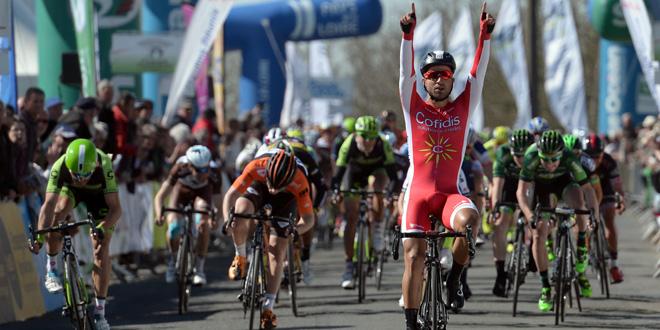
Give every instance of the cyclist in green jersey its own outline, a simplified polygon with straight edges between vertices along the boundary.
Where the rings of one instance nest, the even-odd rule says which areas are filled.
[[[44,203],[40,211],[37,230],[46,228],[58,223],[66,221],[74,207],[81,203],[85,204],[87,209],[98,223],[97,227],[104,232],[104,240],[98,240],[92,236],[94,265],[92,276],[96,295],[94,316],[96,329],[110,329],[105,317],[105,301],[109,284],[111,267],[109,253],[110,240],[113,228],[119,219],[122,213],[118,195],[117,183],[110,158],[103,152],[95,148],[94,144],[89,139],[76,139],[70,143],[65,153],[54,163],[50,172]],[[62,247],[61,235],[57,233],[50,233],[44,238],[40,236],[30,248],[34,253],[38,253],[45,239],[47,258],[45,284],[48,291],[52,293],[62,291],[62,283],[57,266],[57,256]]]
[[[338,153],[336,164],[336,173],[332,180],[332,187],[334,191],[338,191],[341,185],[343,190],[354,189],[367,189],[377,191],[384,191],[389,177],[389,186],[388,191],[392,192],[397,185],[398,179],[396,172],[397,168],[391,145],[380,136],[377,122],[373,116],[362,116],[357,119],[355,125],[355,133],[349,135],[343,143]],[[345,200],[345,212],[347,220],[344,235],[344,241],[346,269],[342,277],[342,287],[346,289],[354,288],[353,273],[354,238],[359,210],[359,200],[353,196]],[[384,204],[383,196],[374,196],[372,202],[373,208],[370,215],[373,237],[373,248],[377,251],[383,248],[379,233],[383,230],[382,217]],[[337,195],[335,199],[336,204],[341,201],[341,195]],[[374,176],[375,180],[369,185],[369,176]],[[348,172],[345,181],[343,177]]]
[[[575,209],[584,209],[586,195],[586,205],[594,210],[596,218],[598,214],[598,203],[595,192],[590,184],[587,176],[576,156],[569,150],[565,149],[561,134],[552,130],[544,132],[538,142],[529,147],[526,151],[520,173],[517,194],[518,203],[528,223],[532,221],[533,215],[533,205],[539,203],[543,207],[552,207],[551,198],[552,193],[568,204],[568,207]],[[542,288],[538,306],[541,311],[549,311],[552,306],[551,289],[548,277],[548,256],[545,245],[549,229],[548,221],[539,221],[533,231],[533,244],[532,251],[542,282]],[[578,229],[576,270],[580,285],[584,291],[590,290],[590,285],[584,274],[587,262],[586,231],[589,217],[582,215],[577,215],[577,222]],[[534,198],[531,204],[527,197],[530,189]],[[548,220],[548,216],[544,215],[543,220]]]
[[[520,169],[523,163],[524,154],[528,147],[534,143],[534,137],[530,132],[525,129],[518,129],[513,132],[509,139],[509,144],[501,145],[497,150],[494,164],[493,175],[492,206],[497,207],[500,202],[508,203],[517,203],[516,192],[518,184]],[[506,233],[508,229],[512,225],[514,209],[508,206],[500,206],[498,210],[493,210],[497,216],[494,223],[494,230],[492,241],[494,258],[497,274],[495,284],[492,291],[495,296],[506,297],[506,292],[505,288],[506,282],[505,264],[506,252]]]

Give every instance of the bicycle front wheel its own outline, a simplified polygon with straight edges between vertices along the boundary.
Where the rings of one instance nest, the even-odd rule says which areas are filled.
[[[366,259],[366,225],[364,222],[360,221],[357,226],[358,239],[357,254],[358,252],[357,269],[358,291],[358,302],[361,303],[364,301],[366,293],[366,271],[365,267]]]
[[[560,235],[559,240],[559,252],[558,259],[559,263],[557,272],[557,276],[555,286],[555,302],[554,306],[555,312],[555,325],[558,325],[560,318],[563,322],[563,316],[565,301],[564,294],[565,296],[565,278],[567,257],[566,255],[567,251],[566,246],[566,238],[564,235]]]
[[[287,260],[288,284],[289,294],[292,312],[294,316],[298,316],[297,304],[296,300],[297,296],[297,278],[295,270],[295,256],[294,249],[295,249],[292,237],[291,239],[290,237],[287,252]]]
[[[604,221],[600,220],[596,237],[597,253],[599,273],[599,278],[601,286],[601,294],[605,295],[608,300],[610,298],[609,283],[607,264],[605,256],[605,252],[607,247],[607,242],[605,238],[604,229]]]
[[[184,234],[181,240],[178,253],[177,264],[177,274],[178,296],[179,300],[178,309],[179,314],[181,315],[187,312],[188,306],[188,300],[190,292],[188,274],[191,268],[191,259],[190,235]]]
[[[85,289],[80,286],[84,285],[78,273],[77,262],[75,258],[71,255],[67,255],[65,258],[65,292],[70,313],[71,320],[75,329],[85,330],[88,329],[93,329],[89,326],[91,325],[88,311],[86,310],[88,298],[83,293]]]
[[[514,262],[512,280],[513,278],[513,317],[515,317],[517,313],[517,306],[519,293],[519,289],[522,283],[523,277],[522,271],[523,255],[523,251],[526,247],[524,243],[524,228],[523,231],[518,233],[513,256]]]

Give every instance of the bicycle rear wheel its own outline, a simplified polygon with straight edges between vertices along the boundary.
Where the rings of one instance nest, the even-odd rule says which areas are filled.
[[[605,252],[607,247],[607,242],[605,238],[604,229],[604,223],[601,218],[601,220],[599,223],[596,240],[598,249],[597,254],[598,259],[599,277],[600,282],[601,286],[601,294],[605,295],[608,300],[610,298],[609,283],[609,279],[607,263],[605,256]]]
[[[291,306],[293,315],[297,317],[298,316],[297,303],[296,299],[297,297],[297,281],[295,267],[295,259],[293,238],[290,237],[287,252],[287,261],[288,283],[288,287]]]
[[[366,271],[365,267],[366,259],[366,226],[363,221],[359,221],[357,225],[358,241],[358,252],[357,268],[358,290],[358,302],[361,303],[364,301],[366,293]]]

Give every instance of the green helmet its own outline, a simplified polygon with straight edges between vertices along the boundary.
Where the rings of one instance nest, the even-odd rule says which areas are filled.
[[[355,125],[356,119],[353,117],[347,117],[345,118],[344,119],[342,125],[344,129],[345,130],[349,133],[353,133],[355,130]]]
[[[372,116],[361,116],[356,120],[355,125],[355,132],[360,135],[371,138],[378,136],[378,130],[379,132],[377,120]]]
[[[558,131],[552,130],[548,130],[543,133],[538,143],[538,151],[541,156],[547,155],[551,155],[555,154],[564,150],[564,144],[562,136]]]
[[[66,151],[65,160],[65,164],[69,171],[75,178],[82,179],[90,177],[95,169],[97,156],[95,145],[89,139],[76,139],[70,143]]]
[[[528,130],[524,129],[516,129],[513,133],[509,139],[510,146],[512,151],[516,154],[520,154],[524,153],[529,146],[534,143],[534,137]]]
[[[493,137],[498,144],[502,144],[506,143],[507,139],[509,138],[510,130],[508,127],[504,126],[497,126],[493,131]]]
[[[564,135],[563,136],[563,141],[566,148],[570,150],[581,150],[581,145],[579,137],[573,134],[566,134]]]

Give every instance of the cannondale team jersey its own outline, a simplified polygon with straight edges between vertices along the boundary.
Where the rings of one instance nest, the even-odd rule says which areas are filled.
[[[422,99],[416,89],[414,62],[413,37],[412,33],[404,33],[401,48],[400,80],[399,82],[400,94],[408,137],[410,165],[407,179],[412,187],[446,193],[459,193],[458,186],[459,173],[464,155],[468,126],[471,114],[480,101],[489,55],[490,41],[488,36],[480,35],[479,41],[474,60],[465,88],[456,99],[447,103],[444,107],[438,108]]]

